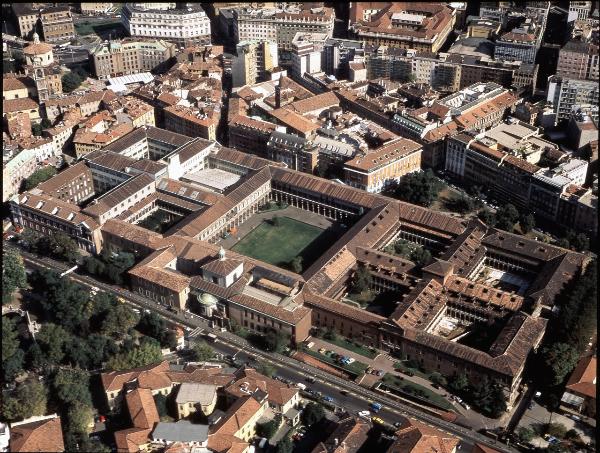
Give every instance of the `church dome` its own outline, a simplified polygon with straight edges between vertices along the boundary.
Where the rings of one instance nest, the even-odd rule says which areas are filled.
[[[210,294],[206,293],[202,293],[202,294],[198,296],[198,300],[201,305],[206,306],[214,306],[217,304],[218,300],[216,297]]]

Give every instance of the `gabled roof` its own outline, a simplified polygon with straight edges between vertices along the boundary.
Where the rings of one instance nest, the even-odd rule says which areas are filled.
[[[65,451],[61,421],[60,416],[39,421],[11,426],[9,451],[14,452],[61,452]]]
[[[386,453],[449,453],[453,452],[459,443],[459,439],[427,425],[416,420],[405,418],[395,434],[396,439]]]
[[[597,360],[595,356],[588,356],[581,359],[567,382],[566,389],[572,392],[586,396],[590,398],[596,399],[597,391],[596,385],[597,371]]]

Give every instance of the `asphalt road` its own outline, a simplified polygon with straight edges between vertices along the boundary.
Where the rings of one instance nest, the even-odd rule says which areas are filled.
[[[123,297],[132,305],[145,309],[151,309],[163,317],[184,327],[195,329],[199,327],[218,336],[218,341],[214,345],[216,350],[224,354],[234,355],[241,361],[258,360],[269,363],[275,367],[277,375],[293,382],[306,382],[307,377],[314,377],[317,381],[307,387],[334,398],[334,403],[352,413],[368,409],[369,402],[379,402],[383,407],[378,416],[391,425],[405,417],[417,419],[422,422],[460,438],[466,445],[479,442],[504,452],[515,452],[513,448],[493,440],[471,430],[440,419],[358,385],[353,382],[339,378],[285,356],[265,352],[252,347],[243,339],[228,332],[221,332],[211,329],[205,319],[189,313],[173,313],[161,305],[122,288],[98,281],[88,276],[70,273],[69,277],[76,282],[89,286],[95,286],[100,289]],[[45,257],[41,258],[20,249],[14,244],[5,243],[3,245],[18,249],[29,268],[51,268],[62,272],[68,269],[68,265]],[[342,389],[348,392],[346,396],[339,393]]]

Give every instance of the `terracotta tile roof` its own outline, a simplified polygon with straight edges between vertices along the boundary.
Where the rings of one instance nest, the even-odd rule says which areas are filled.
[[[317,130],[320,126],[307,119],[301,115],[292,111],[288,107],[272,110],[268,113],[284,125],[289,127],[292,129],[304,134]]]
[[[356,251],[355,253],[357,261],[368,264],[378,269],[387,270],[396,273],[407,273],[417,266],[413,262],[398,256],[387,253],[379,250],[361,247],[356,247]]]
[[[127,404],[127,406],[133,426],[136,428],[150,429],[154,427],[154,424],[159,422],[160,420],[153,397],[152,392],[149,388],[138,388],[127,393],[125,397]]]
[[[334,106],[339,106],[339,98],[332,92],[327,92],[305,99],[299,100],[292,103],[287,106],[288,109],[298,114],[302,115],[322,110]]]
[[[129,274],[136,277],[150,282],[178,293],[189,287],[190,282],[190,278],[178,272],[172,270],[166,267],[168,263],[178,258],[174,253],[175,249],[172,245],[156,251],[134,267],[128,271]]]
[[[451,276],[444,285],[450,291],[466,297],[473,298],[484,304],[489,304],[504,308],[511,311],[516,311],[520,309],[524,302],[524,298],[518,295],[498,289],[457,276]]]
[[[572,392],[594,399],[596,399],[597,391],[596,385],[597,371],[597,360],[595,356],[589,356],[581,359],[567,382],[566,389]]]
[[[257,170],[261,169],[267,166],[279,167],[282,164],[275,163],[267,159],[262,158],[243,152],[230,148],[221,146],[214,155],[210,155],[209,159],[219,160],[229,162],[248,169]]]
[[[404,329],[408,328],[412,328],[420,330],[427,330],[431,321],[435,318],[447,303],[447,296],[442,293],[442,285],[435,280],[421,281],[407,296],[403,298],[396,309],[390,317],[395,323]]]
[[[53,418],[10,427],[10,443],[9,450],[12,452],[61,452],[65,451],[61,421],[60,417]]]
[[[365,156],[358,156],[344,164],[345,167],[356,169],[369,172],[379,169],[393,162],[395,162],[422,149],[421,145],[407,138],[399,138],[383,146],[370,152]]]
[[[392,445],[387,451],[389,453],[452,453],[456,448],[459,442],[459,439],[427,425],[416,420],[405,418],[395,434],[396,439]]]
[[[190,199],[208,206],[213,205],[223,198],[223,195],[207,191],[193,184],[180,181],[168,178],[162,178],[157,185],[157,190],[160,192],[170,193],[179,198]]]
[[[533,174],[539,171],[541,168],[523,159],[509,154],[505,157],[504,163],[518,168],[529,174]]]
[[[295,303],[291,303],[285,306],[275,305],[244,294],[233,294],[229,296],[229,301],[240,306],[248,308],[259,312],[277,320],[293,325],[296,325],[297,323],[311,314],[310,309]]]
[[[24,192],[19,198],[21,206],[26,206],[33,211],[38,211],[46,215],[61,219],[61,221],[76,225],[84,223],[93,231],[101,226],[91,217],[82,212],[78,206],[52,197],[43,193],[37,194],[30,192]]]
[[[138,453],[141,446],[149,442],[149,436],[152,431],[151,429],[135,428],[130,428],[124,430],[116,431],[114,435],[118,453]]]
[[[216,275],[223,277],[227,276],[242,264],[242,261],[225,257],[225,259],[216,259],[202,266],[202,269]]]
[[[29,98],[19,98],[17,99],[3,100],[3,113],[11,113],[29,110],[39,110],[39,105],[35,101]]]
[[[530,42],[534,42],[536,39],[534,34],[508,32],[501,35],[499,41],[511,41]]]
[[[137,377],[144,371],[151,371],[159,374],[169,369],[169,364],[167,361],[166,361],[124,371],[116,371],[106,372],[101,374],[101,381],[105,392],[110,392],[119,391],[123,388],[124,384],[138,378]],[[163,385],[163,381],[159,381],[159,385]],[[164,387],[157,387],[154,389],[162,388]]]
[[[352,416],[349,416],[336,422],[336,428],[325,441],[318,444],[312,451],[312,453],[357,453],[368,438],[368,432],[371,428],[369,424]]]
[[[495,114],[500,111],[504,111],[514,105],[519,99],[516,95],[509,91],[505,91],[500,95],[485,101],[479,104],[475,107],[456,117],[455,120],[458,124],[460,126],[467,129],[473,129],[478,121],[482,119]]]
[[[86,164],[85,162],[78,162],[78,163],[67,168],[48,180],[38,185],[37,188],[52,196],[54,191],[55,192],[59,190],[69,183],[80,177],[83,177],[91,182],[92,176],[90,168]]]
[[[500,453],[500,451],[487,446],[479,443],[477,443],[473,445],[472,453]]]
[[[83,212],[92,216],[100,216],[111,210],[129,197],[146,187],[151,185],[154,189],[154,178],[147,174],[143,173],[131,178],[121,185],[94,200],[94,202],[86,207]]]
[[[122,238],[128,241],[146,246],[152,248],[159,248],[163,243],[163,236],[160,234],[130,223],[115,219],[110,219],[103,224],[101,231],[116,237]]]
[[[35,55],[44,54],[52,51],[53,47],[52,45],[42,42],[35,44],[31,44],[27,46],[23,49],[23,53],[30,55]]]
[[[2,82],[2,89],[4,93],[15,90],[27,89],[28,87],[26,83],[28,80],[24,77],[8,76],[4,76]]]
[[[449,135],[452,135],[457,132],[458,126],[455,121],[451,121],[438,127],[437,128],[427,132],[423,138],[427,142],[434,142],[442,139]]]
[[[288,403],[294,396],[298,394],[298,389],[263,375],[251,368],[243,368],[236,373],[237,380],[224,389],[226,393],[238,398],[248,395],[241,390],[245,382],[251,392],[258,388],[268,394],[268,400],[273,403],[282,406]]]
[[[365,324],[379,324],[387,319],[386,318],[378,315],[335,300],[315,293],[305,288],[303,292],[305,305],[309,307],[327,311],[334,314],[338,314],[353,321]]]
[[[254,415],[261,408],[261,404],[252,396],[246,396],[237,399],[229,409],[223,419],[218,423],[210,427],[211,434],[223,434],[234,435],[243,428]]]
[[[229,127],[239,127],[245,129],[250,129],[260,131],[266,133],[271,133],[276,129],[276,125],[272,123],[264,121],[260,121],[246,116],[236,115],[229,118]]]
[[[226,434],[209,434],[208,442],[207,447],[211,450],[217,453],[242,453],[247,451],[249,444],[237,437],[232,435]]]

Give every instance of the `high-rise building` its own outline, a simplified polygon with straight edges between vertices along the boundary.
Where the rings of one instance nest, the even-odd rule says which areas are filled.
[[[597,81],[587,80],[564,79],[558,76],[553,76],[549,79],[548,88],[547,101],[552,102],[556,113],[556,121],[565,120],[569,119],[573,112],[580,110],[586,113],[597,122],[599,117],[598,112],[599,90]]]
[[[278,51],[276,42],[256,40],[257,41],[244,41],[237,44],[236,49],[236,55],[232,61],[232,77],[233,87],[237,87],[262,81],[268,80],[268,72],[278,66]]]
[[[74,38],[75,34],[73,19],[69,6],[56,6],[50,8],[42,9],[39,14],[41,23],[44,40],[48,42],[62,41],[66,41]]]
[[[560,50],[556,73],[556,75],[565,78],[591,80],[597,80],[600,75],[599,68],[600,58],[598,52],[598,46],[591,43],[584,42],[575,40],[571,40],[564,46]]]

